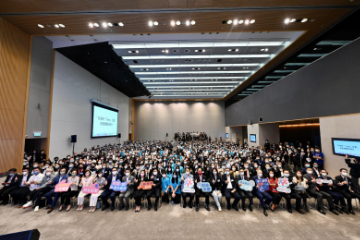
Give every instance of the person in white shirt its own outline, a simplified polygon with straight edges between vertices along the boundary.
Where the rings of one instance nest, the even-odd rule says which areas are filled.
[[[30,199],[32,199],[41,187],[44,176],[44,175],[40,173],[40,168],[37,167],[33,169],[33,174],[29,179],[26,184],[28,187],[29,185],[29,191],[31,192],[25,192],[21,194],[20,194],[19,198],[22,199],[26,199],[27,196],[30,195]],[[28,202],[21,207],[25,209],[29,207],[33,204],[33,203],[34,202],[30,201]]]

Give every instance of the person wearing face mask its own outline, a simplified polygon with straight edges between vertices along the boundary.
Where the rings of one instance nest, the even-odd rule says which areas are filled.
[[[147,182],[148,180],[148,179],[145,175],[145,171],[143,170],[141,170],[139,175],[134,181],[134,186],[136,190],[134,195],[135,203],[136,207],[135,212],[140,212],[141,206],[141,199],[143,199],[145,195],[146,197],[147,190],[142,190],[144,189],[140,188],[140,184],[143,182]]]
[[[346,204],[345,201],[344,197],[339,193],[335,191],[334,190],[334,184],[333,182],[331,183],[322,183],[318,184],[320,190],[329,194],[333,197],[335,206],[335,210],[340,213],[342,213],[344,212],[340,209],[345,209]],[[324,168],[322,171],[321,169],[321,174],[319,178],[320,180],[324,179],[325,180],[329,180],[333,181],[334,180],[330,177],[329,177],[327,172]],[[339,200],[341,204],[339,207]]]
[[[189,204],[188,202],[189,208],[192,208],[193,201],[194,195],[194,193],[186,192],[182,192],[183,204],[183,208],[186,208],[187,204],[186,202],[186,198],[189,197]],[[181,178],[181,184],[183,184],[186,179],[194,179],[192,174],[190,174],[190,169],[187,167],[185,171],[186,171],[184,175]]]
[[[203,173],[202,168],[200,167],[197,168],[197,173],[195,176],[194,184],[195,186],[195,197],[196,207],[196,211],[199,211],[199,199],[201,195],[205,197],[205,209],[208,211],[210,211],[209,204],[209,193],[205,192],[204,192],[200,189],[198,189],[197,184],[199,182],[209,182],[209,179],[207,179],[207,175]]]
[[[335,208],[334,204],[333,199],[330,194],[327,193],[320,190],[318,186],[317,187],[316,178],[312,168],[308,168],[307,170],[307,174],[303,175],[305,176],[303,177],[309,181],[307,182],[309,186],[307,190],[306,190],[309,195],[317,199],[317,208],[318,212],[325,215],[326,214],[323,210],[323,198],[326,198],[328,203],[330,212],[335,213],[333,214],[338,215],[338,213],[334,210]]]
[[[74,162],[70,162],[72,161],[70,160],[68,171],[65,173],[69,176],[70,176],[73,170],[77,170],[75,166],[74,167]]]
[[[180,203],[181,195],[181,187],[180,174],[177,174],[175,171],[172,175],[171,182],[170,181],[171,187],[171,192],[172,192],[171,196],[171,200],[172,204],[178,204]]]
[[[316,147],[315,149],[315,153],[313,153],[313,155],[314,163],[318,163],[319,168],[322,169],[323,169],[324,163],[324,156],[322,152],[321,152],[319,147]]]
[[[240,196],[238,192],[236,191],[238,186],[233,176],[231,175],[230,174],[230,170],[229,168],[225,168],[224,174],[222,175],[223,189],[224,194],[226,198],[227,204],[227,209],[230,210],[231,210],[231,206],[234,210],[239,211],[238,207],[238,203],[240,200]],[[234,197],[234,200],[232,205],[230,205],[230,201],[231,197]]]
[[[29,174],[29,169],[25,168],[22,171],[22,177],[19,178],[20,180],[18,184],[17,188],[12,191],[11,191],[10,195],[13,199],[13,205],[19,204],[18,203],[19,201],[18,196],[19,196],[25,193],[29,193],[29,186],[27,183],[31,176],[30,172]],[[23,199],[19,199],[24,201],[26,201]],[[23,205],[24,203],[20,204]]]
[[[84,176],[81,178],[79,186],[83,188],[84,187],[90,187],[95,181],[96,176],[96,172],[93,172],[89,170],[86,170]],[[78,195],[78,206],[77,211],[79,211],[83,210],[84,205],[84,198],[90,194],[86,193],[85,193],[81,190]]]
[[[9,194],[16,189],[17,189],[21,182],[22,175],[17,174],[17,170],[16,168],[12,168],[8,171],[9,175],[6,178],[4,182],[2,183],[3,187],[0,191],[0,201],[2,201],[1,205],[5,205],[8,204],[9,200]]]
[[[240,188],[242,185],[243,184],[239,183],[240,180],[244,180],[249,181],[250,179],[248,172],[245,172],[244,169],[240,169],[236,179],[236,183],[237,183],[239,187],[237,189],[238,192],[242,201],[242,208],[245,213],[246,211],[245,202],[247,196],[249,200],[249,205],[248,207],[251,213],[253,210],[252,211],[253,200],[253,196],[251,192],[252,192],[251,190],[247,191],[244,190]]]
[[[319,169],[319,167],[318,163],[314,162],[313,167],[313,174],[315,178],[320,178],[321,176],[321,169]]]
[[[309,163],[305,163],[305,167],[302,169],[301,170],[301,171],[303,175],[306,174],[307,169],[310,168],[311,168],[311,164]]]
[[[66,173],[66,168],[61,168],[59,173],[49,185],[49,187],[53,188],[45,195],[48,205],[48,213],[51,213],[57,201],[60,196],[60,193],[56,193],[55,190],[55,185],[63,181],[67,181],[68,177],[68,176]],[[52,198],[54,195],[54,201]]]
[[[66,212],[68,212],[71,208],[71,206],[70,199],[78,195],[79,191],[78,187],[80,179],[77,175],[77,171],[78,170],[74,169],[70,172],[70,175],[67,180],[68,183],[72,183],[71,184],[67,192],[61,194],[61,204],[59,208],[59,212],[61,212],[64,206],[66,206]]]
[[[97,175],[95,182],[99,185],[99,191],[100,192],[91,194],[90,198],[90,202],[89,204],[90,208],[89,212],[94,212],[96,209],[97,204],[99,196],[104,192],[104,189],[107,184],[107,179],[104,177],[102,172],[98,170]]]
[[[290,175],[290,171],[288,170],[284,170],[283,175],[282,177],[288,180],[289,185],[288,189],[290,189],[290,193],[280,192],[280,195],[286,199],[287,205],[287,209],[289,213],[292,213],[292,210],[291,199],[295,199],[296,201],[296,211],[301,214],[305,213],[301,210],[301,196],[294,190],[295,185],[292,181],[292,177]],[[306,199],[306,196],[305,197]]]
[[[121,173],[121,172],[116,169],[118,168],[112,168],[111,175],[110,174],[107,178],[107,185],[104,187],[104,191],[100,196],[101,199],[103,204],[102,211],[106,210],[110,206],[108,203],[108,198],[110,198],[112,203],[111,206],[111,211],[114,211],[115,209],[115,199],[118,194],[118,192],[113,191],[111,184],[114,181],[121,181],[122,178]]]
[[[347,154],[345,157],[345,161],[348,166],[350,169],[350,174],[352,178],[353,188],[354,192],[356,193],[360,193],[359,179],[360,177],[360,158],[356,157],[353,159],[353,163]]]
[[[44,175],[40,173],[40,168],[37,167],[33,169],[33,176],[32,174],[26,183],[23,183],[29,187],[25,188],[19,188],[24,191],[13,193],[12,196],[14,200],[15,201],[19,201],[22,206],[19,206],[19,208],[27,208],[31,206],[32,205],[32,201],[30,201],[25,204],[28,195],[30,195],[30,199],[31,199],[35,196],[36,192],[40,189]]]
[[[134,190],[134,180],[135,180],[134,176],[131,176],[130,173],[130,169],[126,168],[125,173],[125,174],[122,178],[122,182],[127,182],[127,189],[125,192],[123,191],[120,192],[119,199],[120,200],[119,211],[123,210],[124,208],[124,197],[126,202],[125,207],[126,212],[129,208],[129,199]]]
[[[140,164],[136,164],[135,168],[131,173],[132,177],[133,175],[136,180],[138,177],[139,177],[141,169],[140,171]]]
[[[278,184],[278,180],[275,176],[274,171],[270,170],[269,173],[268,181],[269,183],[269,190],[268,192],[269,194],[273,199],[271,207],[271,210],[274,211],[279,204],[282,198],[282,196],[277,190]]]
[[[162,202],[170,203],[169,202],[169,194],[171,190],[172,185],[170,184],[170,180],[165,172],[163,172],[162,175]]]
[[[340,175],[336,176],[334,184],[336,185],[336,191],[338,192],[347,199],[348,208],[348,212],[354,215],[355,215],[352,205],[352,199],[355,198],[359,199],[360,202],[360,194],[357,193],[353,190],[354,188],[353,180],[349,177],[348,178],[348,173],[347,169],[341,167],[340,171]]]
[[[160,194],[161,188],[162,180],[161,176],[158,175],[158,171],[157,169],[153,169],[152,176],[150,176],[149,181],[153,181],[153,185],[152,189],[148,190],[147,195],[146,195],[148,203],[148,207],[147,210],[150,211],[152,207],[151,198],[152,195],[156,196],[155,197],[155,201],[154,210],[157,211],[159,198],[161,193]]]
[[[273,199],[272,198],[266,191],[262,192],[261,192],[258,190],[259,186],[260,185],[256,184],[256,188],[254,190],[255,195],[257,196],[263,208],[263,212],[265,216],[269,216],[268,215],[266,210],[271,208],[269,206]],[[259,171],[258,169],[256,177],[255,175],[252,180],[256,183],[256,180],[260,179],[264,179],[263,174],[263,173],[260,169]],[[266,203],[264,202],[264,198],[266,198]]]

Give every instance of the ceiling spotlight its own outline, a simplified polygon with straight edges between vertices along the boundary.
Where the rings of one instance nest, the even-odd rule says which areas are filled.
[[[296,21],[295,17],[294,19],[293,17],[290,21],[291,23]]]
[[[244,21],[243,20],[239,20],[238,23],[238,24],[242,24]]]
[[[103,22],[102,25],[104,28],[107,28],[107,23]]]
[[[195,25],[196,23],[193,19],[191,22],[191,25]]]
[[[250,25],[251,24],[255,23],[255,19],[253,19],[250,21]]]
[[[285,24],[288,24],[290,21],[289,17],[288,19],[287,17],[284,21]]]
[[[227,24],[231,24],[232,22],[232,20],[228,20],[227,23]]]
[[[132,51],[128,51],[128,53],[132,53]]]
[[[57,24],[53,25],[57,28],[59,28],[59,25]]]
[[[232,49],[228,49],[229,52],[233,50]]]
[[[180,25],[182,23],[180,21],[176,21],[176,25]]]
[[[153,26],[153,22],[151,21],[149,21],[148,24],[151,28]]]
[[[89,27],[92,28],[94,27],[94,24],[93,23],[89,23]],[[55,27],[57,27],[56,24]]]
[[[134,52],[139,53],[139,51],[137,50]]]
[[[156,21],[155,20],[153,24],[156,26],[158,26],[158,22]]]
[[[185,22],[186,26],[189,26],[190,25],[190,21],[188,20]]]
[[[62,28],[65,28],[65,25],[61,24],[58,25]]]
[[[40,28],[44,28],[44,26],[40,24],[38,24],[39,29]]]
[[[175,26],[175,21],[171,21],[171,26]]]
[[[303,18],[301,21],[302,23],[307,22],[308,19],[307,18]]]
[[[109,22],[106,24],[110,27],[113,27],[113,24],[110,22]]]
[[[125,25],[121,22],[119,22],[118,25],[122,27]]]
[[[238,49],[234,50],[237,52],[240,50]]]
[[[237,25],[238,24],[238,20],[236,19],[233,21],[233,25]]]
[[[246,19],[244,23],[247,25],[248,25],[250,21],[247,19],[247,21]]]

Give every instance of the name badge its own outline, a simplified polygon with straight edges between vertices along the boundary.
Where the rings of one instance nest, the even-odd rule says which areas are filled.
[[[220,179],[216,180],[219,182],[220,182]]]
[[[232,182],[235,180],[231,179],[231,183]]]

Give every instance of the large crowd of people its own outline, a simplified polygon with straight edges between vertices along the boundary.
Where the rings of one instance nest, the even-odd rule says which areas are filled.
[[[32,207],[36,213],[41,207],[45,207],[50,214],[59,200],[59,211],[70,211],[72,207],[71,202],[77,200],[77,211],[84,210],[84,198],[89,196],[89,213],[101,208],[102,212],[108,209],[129,211],[129,201],[133,198],[135,202],[135,212],[141,212],[141,201],[147,201],[147,210],[157,210],[160,197],[163,204],[180,204],[184,208],[194,208],[199,211],[199,198],[205,198],[205,209],[210,212],[210,198],[214,199],[217,210],[221,212],[223,207],[233,210],[253,211],[253,198],[257,197],[262,207],[264,215],[268,217],[268,211],[275,212],[278,206],[285,205],[288,212],[292,213],[291,199],[295,200],[295,210],[301,214],[309,213],[309,199],[316,198],[316,211],[325,215],[323,199],[326,199],[329,211],[334,214],[355,214],[352,205],[352,198],[360,199],[358,177],[360,166],[358,159],[351,160],[347,156],[345,160],[351,170],[352,180],[348,175],[348,170],[344,168],[339,169],[339,175],[332,178],[324,168],[324,156],[318,146],[312,147],[309,142],[303,145],[299,143],[269,143],[267,140],[264,146],[254,147],[226,142],[191,141],[187,142],[157,142],[126,142],[118,144],[93,147],[63,158],[56,157],[51,161],[43,151],[24,154],[23,170],[19,173],[15,168],[10,169],[0,192],[1,205],[11,204],[19,208],[28,209]],[[126,182],[126,191],[116,191],[112,183],[116,181]],[[68,190],[61,192],[55,190],[58,183],[69,183]],[[96,182],[100,191],[89,194],[84,188],[93,186]],[[197,183],[206,183],[211,186],[211,190],[203,188]],[[226,205],[222,204],[223,195],[226,200]],[[145,189],[142,185],[151,183]],[[155,203],[150,199],[155,197]],[[115,204],[118,197],[119,203]]]

